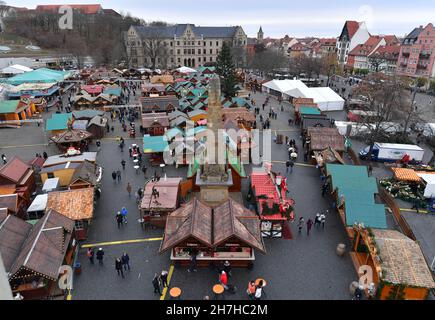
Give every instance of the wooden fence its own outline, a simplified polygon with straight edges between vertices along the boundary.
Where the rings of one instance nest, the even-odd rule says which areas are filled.
[[[394,198],[389,194],[387,190],[382,187],[383,186],[378,185],[379,193],[379,194],[381,198],[387,205],[390,209],[396,221],[405,235],[415,241],[416,241],[416,238],[412,230],[402,215],[400,209],[394,200]]]

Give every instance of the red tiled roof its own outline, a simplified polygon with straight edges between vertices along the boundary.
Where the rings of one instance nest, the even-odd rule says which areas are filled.
[[[382,39],[382,37],[378,36],[370,36],[370,38],[363,44],[357,45],[349,54],[349,55],[358,56],[367,56],[372,53],[372,52],[376,47]]]
[[[381,46],[371,55],[378,55],[386,59],[397,59],[400,52],[400,48],[401,48],[399,44],[392,44],[394,45]]]
[[[27,174],[28,170],[31,170],[30,166],[17,157],[13,157],[9,162],[2,167],[0,169],[0,176],[2,176],[11,181],[17,184],[18,184],[23,177]]]
[[[65,4],[61,5],[38,5],[35,10],[38,11],[47,11],[51,12],[55,11],[58,12],[59,8],[62,6],[68,6],[85,14],[95,14],[99,13],[102,8],[100,4],[83,5],[81,4]]]
[[[82,87],[81,85],[81,90],[83,90],[90,94],[99,94],[103,92],[104,88],[104,86],[100,85],[83,85]]]
[[[387,35],[382,37],[385,39],[386,43],[386,45],[398,44],[398,40],[396,36],[394,35]]]
[[[358,31],[359,27],[359,23],[356,21],[346,21],[346,26],[348,33],[350,39],[353,39],[352,38],[357,31]]]

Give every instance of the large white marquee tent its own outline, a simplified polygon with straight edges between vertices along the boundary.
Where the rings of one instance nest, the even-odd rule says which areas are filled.
[[[20,74],[24,74],[22,73],[33,71],[33,69],[20,65],[16,64],[14,65],[13,65],[3,68],[1,71],[2,74],[11,74],[15,75]]]
[[[263,91],[270,93],[274,91],[282,95],[283,99],[294,98],[312,98],[321,111],[338,111],[343,110],[345,101],[338,94],[328,87],[321,87],[309,88],[301,80],[272,80],[263,84]]]

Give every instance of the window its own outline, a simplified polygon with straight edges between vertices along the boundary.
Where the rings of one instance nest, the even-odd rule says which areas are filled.
[[[75,221],[75,229],[77,230],[81,230],[85,229],[85,225],[84,221]]]
[[[171,63],[174,63],[174,58],[171,58]]]
[[[187,52],[187,49],[184,49],[184,53],[186,56]]]
[[[179,58],[177,59],[178,63],[181,63],[181,59]]]
[[[201,50],[199,48],[198,50],[198,54],[201,54]]]
[[[49,172],[48,174],[47,172],[47,175],[48,179],[52,179],[55,178],[54,173]]]
[[[177,41],[177,46],[181,45],[180,44],[180,41]]]
[[[180,49],[177,49],[177,54],[179,55],[181,53]]]
[[[200,58],[199,56],[198,61],[201,62],[201,57]]]
[[[210,46],[212,46],[212,41],[210,41]]]
[[[219,49],[216,49],[216,54],[219,54]]]
[[[171,49],[170,52],[171,55],[173,55],[173,49]]]
[[[219,41],[216,41],[216,46],[219,46]]]
[[[214,61],[213,60],[212,56],[211,58],[210,56],[210,62]]]
[[[173,42],[171,40],[170,45],[171,46],[173,46]]]
[[[201,44],[200,40],[199,42],[198,40],[198,46],[202,45]]]
[[[206,54],[206,49],[203,49],[203,54]]]
[[[184,41],[184,46],[186,46],[186,41]]]
[[[210,50],[210,54],[213,54],[213,50],[211,48]]]

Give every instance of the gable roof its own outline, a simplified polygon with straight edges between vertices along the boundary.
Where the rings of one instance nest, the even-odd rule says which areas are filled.
[[[50,192],[48,195],[47,206],[47,210],[51,209],[55,210],[62,215],[70,219],[75,221],[82,220],[88,220],[93,218],[94,208],[94,192],[93,188],[86,188],[82,189],[75,189],[64,191]]]
[[[357,21],[346,21],[345,28],[346,28],[348,33],[349,39],[352,39],[355,34],[358,30],[360,25],[359,24]]]
[[[0,176],[1,176],[12,182],[16,184],[20,184],[24,178],[28,176],[30,174],[28,173],[33,173],[33,171],[29,165],[16,156],[15,155],[12,159],[0,168]]]
[[[238,29],[238,26],[226,27],[204,27],[196,26],[192,24],[174,24],[176,25],[162,26],[132,26],[142,38],[147,38],[154,37],[158,36],[162,38],[167,38],[182,37],[185,32],[188,25],[196,36],[202,36],[205,38],[226,38],[233,37]]]
[[[53,113],[50,119],[47,119],[46,124],[46,131],[64,130],[68,128],[67,124],[69,120],[72,120],[72,113],[63,113],[61,114]]]
[[[0,253],[2,257],[6,272],[9,272],[14,262],[20,253],[20,249],[24,243],[32,227],[32,225],[17,217],[13,215],[8,215],[4,212],[0,212]]]
[[[57,144],[78,142],[91,138],[93,135],[89,132],[85,130],[78,130],[72,129],[74,130],[67,130],[56,135],[51,138],[52,141]]]
[[[4,114],[15,113],[20,103],[20,100],[2,100],[4,101],[0,101],[0,114]]]
[[[0,195],[0,208],[4,208],[9,210],[14,213],[17,213],[18,209],[18,194],[10,194],[8,195]]]
[[[69,184],[72,184],[80,180],[87,182],[94,186],[96,185],[98,177],[97,177],[95,164],[85,160],[84,162],[80,164],[78,168],[75,171],[71,179],[71,183]]]
[[[10,278],[13,279],[20,276],[20,270],[26,271],[29,270],[40,274],[49,279],[54,281],[58,278],[59,272],[59,268],[62,264],[65,257],[66,251],[71,238],[75,222],[50,209],[35,225],[31,230],[21,248],[18,256],[10,269]]]

